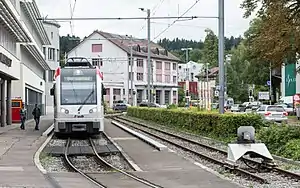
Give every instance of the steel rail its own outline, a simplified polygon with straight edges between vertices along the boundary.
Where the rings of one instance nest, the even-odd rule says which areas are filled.
[[[84,177],[96,185],[101,188],[107,188],[107,187],[88,175],[77,168],[75,167],[69,159],[68,153],[71,142],[71,140],[72,139],[68,138],[66,145],[64,156],[68,166],[76,172],[77,172]]]
[[[148,181],[138,177],[134,175],[124,171],[116,167],[109,163],[101,157],[98,153],[96,149],[95,144],[91,138],[89,138],[89,141],[94,153],[97,157],[97,159],[98,159],[106,165],[111,168],[123,174],[124,175],[125,175],[141,183],[153,188],[164,188],[160,186]]]
[[[120,122],[139,130],[145,133],[163,141],[175,146],[179,148],[189,152],[200,157],[217,164],[225,167],[227,166],[225,162],[221,161],[206,155],[199,152],[186,147],[162,137],[150,132],[132,125],[128,124],[128,123],[117,120],[117,118],[111,118],[113,119]],[[254,179],[261,183],[266,184],[268,184],[268,181],[265,179],[252,173],[239,168],[228,168],[231,170],[236,173],[241,175],[245,175]]]
[[[227,152],[218,148],[213,147],[187,138],[182,137],[178,135],[165,131],[162,130],[151,126],[146,125],[142,123],[134,121],[135,120],[130,120],[126,118],[120,117],[116,117],[112,118],[115,119],[117,118],[131,123],[136,124],[140,126],[145,127],[152,130],[168,135],[182,140],[193,144],[198,145],[207,149],[209,149],[213,151],[216,151],[222,154],[227,155]],[[294,173],[277,167],[273,167],[263,166],[268,170],[270,170],[275,171],[284,175],[295,179],[300,180],[300,174]],[[244,157],[242,158],[248,162],[258,165],[262,165],[263,164],[259,162],[252,159],[246,158]],[[130,124],[129,126],[131,126]]]

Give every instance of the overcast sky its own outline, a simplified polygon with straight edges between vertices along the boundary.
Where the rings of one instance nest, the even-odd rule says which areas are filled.
[[[137,8],[151,9],[151,16],[177,16],[182,14],[196,2],[196,0],[109,0],[77,0],[73,17],[141,17],[147,14]],[[60,34],[64,35],[72,33],[77,36],[82,37],[86,36],[96,29],[117,34],[130,35],[141,38],[147,38],[147,29],[145,20],[103,20],[99,21],[73,21],[73,31],[71,32],[70,22],[60,22],[61,25]],[[164,33],[157,37],[167,26],[175,20],[152,20],[151,27],[151,39],[167,38],[172,39],[177,37],[181,38],[197,40],[204,39],[205,35],[204,28],[210,28],[217,34],[218,23],[217,19],[200,19],[188,20],[177,22]],[[225,0],[225,36],[236,36],[243,35],[244,31],[248,28],[250,19],[243,19],[243,11],[240,7],[241,0]],[[42,16],[48,16],[48,18],[63,18],[70,17],[71,13],[70,8],[70,2],[74,5],[75,0],[36,0]],[[184,16],[218,16],[218,0],[201,0]]]

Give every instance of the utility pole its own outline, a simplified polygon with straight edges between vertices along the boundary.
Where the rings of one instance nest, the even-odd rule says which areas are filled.
[[[208,67],[209,63],[206,63],[206,79],[207,85],[206,89],[207,87],[206,96],[207,101],[206,105],[207,103],[206,107],[208,110],[209,106],[209,93],[208,95],[209,91],[209,85],[208,72],[209,74]]]
[[[148,69],[148,80],[147,78],[148,83],[147,87],[148,93],[147,91],[148,95],[148,102],[152,102],[151,99],[152,98],[151,95],[151,89],[150,85],[151,81],[151,70],[152,66],[151,61],[151,49],[150,32],[151,31],[150,24],[150,9],[138,8],[142,11],[147,13],[147,30],[148,50],[147,60],[148,66],[147,65]]]
[[[219,0],[219,17],[218,23],[219,29],[219,39],[218,43],[219,49],[218,47],[219,66],[219,82],[220,86],[219,99],[219,113],[223,114],[224,112],[224,89],[225,83],[224,76],[225,78],[224,69],[224,0]]]
[[[151,31],[150,24],[150,9],[147,9],[147,30],[148,46],[148,54],[147,58],[148,66],[148,102],[152,102],[150,83],[151,79],[151,66],[152,68],[151,61],[151,49],[150,32]]]
[[[133,67],[133,61],[134,63],[133,58],[133,45],[132,34],[130,37],[131,41],[130,50],[130,66],[131,82],[131,88],[130,93],[131,99],[131,103],[132,107],[134,105],[133,98],[133,84],[134,80]],[[128,91],[129,93],[129,90]]]
[[[186,52],[186,63],[188,63],[189,59],[189,50],[192,50],[192,48],[181,48],[181,50]],[[187,79],[189,79],[189,75],[186,75]]]
[[[269,92],[270,98],[269,103],[271,106],[272,102],[272,66],[270,61],[269,68],[269,77],[270,81]]]

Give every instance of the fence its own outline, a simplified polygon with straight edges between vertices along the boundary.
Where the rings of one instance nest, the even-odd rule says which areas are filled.
[[[26,103],[25,108],[27,112],[27,116],[26,119],[29,120],[29,119],[33,119],[32,111],[34,110],[35,106],[35,104],[27,104]],[[39,107],[41,111],[41,115],[45,115],[45,105],[43,104],[39,104],[38,107]]]

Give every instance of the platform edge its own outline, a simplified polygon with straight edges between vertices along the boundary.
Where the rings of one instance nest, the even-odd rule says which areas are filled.
[[[115,121],[111,121],[111,123],[117,126],[127,132],[135,136],[149,144],[156,148],[160,151],[167,150],[168,148],[168,147],[148,137],[143,134],[137,132],[119,123]]]
[[[48,136],[54,128],[54,124],[52,124],[47,130],[42,133],[42,136]]]
[[[52,138],[53,134],[52,132],[52,135],[49,136],[39,148],[36,152],[34,156],[34,162],[36,167],[40,170],[42,174],[47,174],[47,172],[42,165],[39,158],[41,153],[46,146],[50,141]]]

